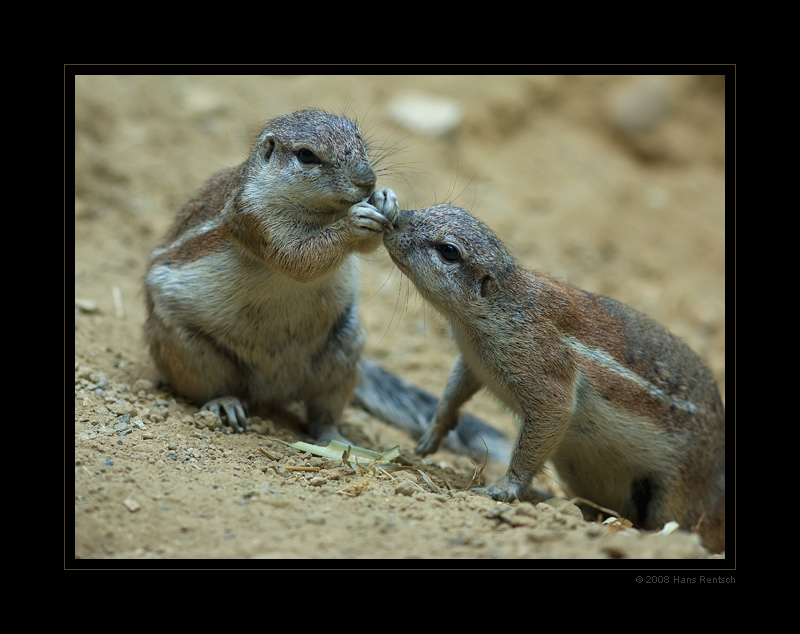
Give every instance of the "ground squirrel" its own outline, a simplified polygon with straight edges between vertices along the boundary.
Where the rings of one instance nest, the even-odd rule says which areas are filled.
[[[549,459],[569,492],[620,513],[641,528],[655,529],[672,520],[698,533],[711,552],[724,551],[725,443],[724,409],[715,380],[706,364],[683,342],[647,316],[613,299],[583,291],[553,278],[521,267],[487,226],[460,208],[441,204],[424,210],[402,211],[383,240],[392,259],[418,290],[449,322],[460,354],[440,404],[416,451],[424,456],[437,450],[443,437],[459,424],[459,407],[484,385],[519,417],[520,430],[506,475],[495,486],[474,489],[500,501],[536,498],[530,483]]]
[[[304,110],[270,120],[258,137],[244,163],[213,176],[179,214],[162,247],[153,252],[145,280],[147,318],[144,333],[155,364],[175,392],[226,419],[236,432],[247,428],[245,406],[283,406],[293,402],[305,403],[309,433],[318,440],[343,439],[336,427],[355,390],[355,402],[382,419],[419,437],[438,400],[361,357],[364,340],[357,309],[358,279],[353,254],[374,251],[398,214],[397,198],[390,189],[375,190],[376,177],[357,123],[319,110]],[[502,435],[477,421],[470,421],[470,430],[451,439],[454,448],[476,454],[485,452],[482,434],[494,457],[501,458],[506,446]]]

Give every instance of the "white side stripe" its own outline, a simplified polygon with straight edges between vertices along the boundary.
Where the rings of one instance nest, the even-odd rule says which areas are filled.
[[[187,231],[172,243],[162,248],[154,250],[151,256],[152,261],[164,253],[179,246],[196,237],[209,232],[217,228],[220,224],[218,218],[214,218],[203,223]]]
[[[573,337],[569,336],[563,336],[564,340],[570,348],[588,360],[599,364],[612,372],[633,383],[655,398],[672,404],[681,409],[694,413],[698,411],[697,406],[688,401],[671,397],[666,394],[660,389],[634,372],[622,365],[604,350],[586,346]]]

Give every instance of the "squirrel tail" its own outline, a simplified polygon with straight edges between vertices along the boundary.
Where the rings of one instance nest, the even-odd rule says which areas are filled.
[[[352,402],[376,418],[409,433],[416,439],[420,438],[435,414],[438,400],[435,396],[390,373],[370,359],[362,359],[362,377],[353,395]],[[482,461],[488,452],[489,459],[507,463],[511,452],[511,444],[503,434],[472,415],[462,412],[458,427],[449,433],[443,444],[446,448]]]

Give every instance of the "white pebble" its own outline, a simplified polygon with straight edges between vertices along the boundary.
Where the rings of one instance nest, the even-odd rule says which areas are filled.
[[[609,107],[611,120],[613,124],[625,132],[631,133],[642,132],[655,128],[663,119],[669,110],[672,99],[672,88],[669,78],[662,76],[641,76],[633,79],[621,89],[611,96]]]
[[[458,128],[462,119],[462,111],[460,105],[454,100],[431,95],[410,93],[397,97],[387,105],[388,112],[392,119],[408,129],[414,132],[431,136],[440,136],[448,134]]]
[[[123,505],[131,512],[135,512],[139,510],[141,506],[138,501],[133,498],[129,497],[123,501]]]

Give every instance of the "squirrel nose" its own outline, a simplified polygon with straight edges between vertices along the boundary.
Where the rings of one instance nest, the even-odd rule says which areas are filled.
[[[369,165],[362,165],[351,176],[353,183],[358,187],[371,188],[375,186],[377,180],[374,172]]]
[[[395,231],[402,231],[409,225],[413,212],[414,211],[408,210],[399,210],[397,217],[393,222],[393,227]]]

